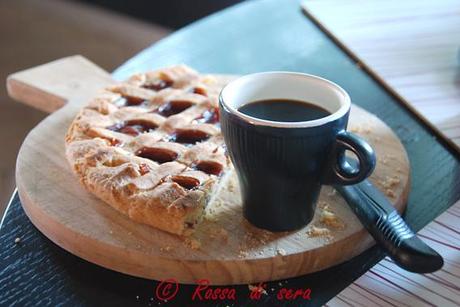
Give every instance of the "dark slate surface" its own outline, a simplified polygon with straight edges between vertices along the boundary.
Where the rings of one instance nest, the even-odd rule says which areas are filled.
[[[202,20],[174,34],[157,44],[147,49],[114,72],[115,78],[123,78],[134,72],[182,62],[206,72],[241,74],[266,70],[291,70],[312,73],[331,79],[346,88],[355,103],[376,114],[395,130],[407,149],[411,163],[412,185],[406,217],[407,221],[417,230],[424,226],[460,198],[460,156],[450,149],[367,74],[363,71],[306,17],[301,12],[297,1],[264,0],[247,2]],[[189,301],[194,287],[181,285],[177,299],[164,303],[155,298],[156,282],[127,276],[98,267],[69,254],[55,245],[38,232],[28,220],[16,195],[0,228],[0,305],[118,305],[185,306],[204,303]],[[263,296],[259,304],[272,306],[291,305],[319,305],[323,304],[378,262],[383,256],[379,248],[375,247],[346,263],[321,272],[285,281],[268,283],[269,295]],[[280,287],[312,289],[310,302],[300,299],[294,302],[279,301],[270,289],[277,291]],[[209,305],[258,305],[248,299],[248,286],[237,286],[237,301],[208,302]],[[22,238],[19,244],[13,243],[16,237]]]

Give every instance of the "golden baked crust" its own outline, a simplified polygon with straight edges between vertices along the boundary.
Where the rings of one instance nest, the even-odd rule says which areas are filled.
[[[66,157],[82,183],[89,191],[136,222],[147,224],[169,232],[181,235],[189,235],[200,221],[213,190],[222,174],[228,167],[229,163],[218,121],[218,95],[223,84],[208,76],[200,75],[189,67],[182,65],[135,75],[123,83],[105,89],[80,111],[70,126],[66,136]]]

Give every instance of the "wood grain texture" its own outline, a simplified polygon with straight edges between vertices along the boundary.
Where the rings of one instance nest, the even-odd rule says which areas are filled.
[[[361,61],[360,65],[374,73],[383,82],[389,85],[416,112],[428,120],[433,126],[444,134],[459,151],[460,149],[460,89],[459,74],[460,6],[458,0],[432,1],[428,0],[420,1],[416,0],[404,1],[369,1],[307,0],[302,3],[308,13],[320,23],[328,32]]]
[[[326,304],[328,306],[341,306],[349,304],[357,306],[460,306],[460,260],[459,256],[460,244],[460,200],[458,202],[420,231],[417,235],[439,252],[443,256],[445,263],[442,269],[436,272],[428,274],[415,274],[403,270],[388,258],[383,260],[364,275]]]
[[[73,97],[93,94],[102,87],[114,82],[110,75],[101,68],[80,55],[76,55],[61,59],[9,75],[7,81],[7,88],[9,96],[16,100],[27,104],[40,110],[50,113],[57,110]]]
[[[191,240],[202,244],[199,249],[189,248],[190,243],[178,237],[147,226],[134,223],[84,190],[70,170],[64,155],[64,134],[77,111],[91,96],[91,92],[78,91],[65,107],[50,116],[31,131],[20,150],[16,170],[17,186],[25,211],[36,227],[54,242],[74,254],[99,265],[132,275],[160,280],[172,277],[183,283],[195,283],[197,279],[206,278],[213,284],[234,284],[281,279],[317,271],[348,260],[371,246],[374,242],[342,199],[329,188],[323,189],[319,202],[320,206],[312,224],[329,230],[329,235],[312,236],[307,234],[310,226],[295,232],[275,234],[257,229],[248,223],[242,216],[238,185],[234,171],[224,178],[219,191],[208,209],[207,218],[200,226]],[[350,129],[368,139],[375,148],[379,161],[372,179],[395,203],[401,212],[406,203],[409,186],[409,164],[404,148],[392,131],[376,117],[354,105],[351,113]],[[329,227],[320,221],[325,206],[337,215],[343,227]],[[29,78],[28,88],[39,87]],[[91,80],[81,73],[78,80]],[[59,74],[57,69],[52,75]]]

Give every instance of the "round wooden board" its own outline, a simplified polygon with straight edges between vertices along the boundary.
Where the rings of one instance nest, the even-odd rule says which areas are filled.
[[[312,223],[299,231],[282,233],[272,233],[255,228],[242,217],[238,184],[233,171],[222,180],[219,191],[207,210],[206,218],[189,241],[151,227],[134,223],[86,191],[71,171],[64,156],[64,134],[80,106],[87,102],[88,96],[82,93],[81,97],[75,97],[63,108],[51,115],[30,132],[23,144],[18,156],[16,174],[18,190],[24,208],[28,216],[38,229],[59,246],[84,259],[110,269],[132,275],[157,280],[173,278],[182,283],[195,283],[199,279],[207,279],[213,284],[238,284],[281,279],[306,274],[327,268],[350,259],[371,246],[374,242],[340,196],[329,187],[322,188],[318,209]],[[386,193],[400,212],[405,208],[409,186],[409,162],[404,148],[391,129],[376,117],[354,105],[351,114],[349,129],[361,135],[372,144],[378,157],[378,163],[371,180]],[[333,227],[322,224],[321,219],[324,209],[333,212],[338,218],[343,227]],[[329,233],[323,235],[312,235],[312,226],[324,229]]]

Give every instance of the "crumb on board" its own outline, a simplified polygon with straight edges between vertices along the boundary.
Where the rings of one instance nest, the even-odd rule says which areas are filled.
[[[203,219],[208,222],[215,222],[217,221],[217,217],[208,211],[204,216]]]
[[[288,253],[282,248],[277,248],[276,252],[277,252],[278,255],[284,256]]]
[[[328,203],[324,201],[320,201],[318,205],[320,209],[325,209],[329,208],[329,204]]]
[[[228,240],[228,233],[224,228],[220,227],[221,228],[215,229],[213,227],[212,231],[209,236],[211,236],[209,237],[215,239],[217,238],[222,240],[225,242],[229,241]]]
[[[166,247],[162,247],[161,246],[160,251],[164,252],[168,252],[172,250],[172,247],[170,246],[164,246]]]
[[[392,188],[398,185],[401,181],[401,179],[397,176],[391,176],[393,177],[388,176],[382,181],[382,185],[387,189]]]
[[[350,126],[350,131],[359,134],[369,134],[371,131],[370,125],[368,123],[364,123],[364,124],[355,125],[351,127]]]
[[[381,163],[385,165],[389,165],[388,164],[390,160],[393,160],[397,157],[395,155],[391,154],[384,154],[384,155],[377,158],[377,160],[380,164]]]
[[[336,229],[344,229],[345,225],[339,217],[331,211],[329,210],[324,210],[321,212],[320,223],[321,223],[331,228]]]
[[[201,245],[201,242],[194,238],[186,238],[184,242],[186,246],[194,250],[196,250],[200,249]]]
[[[14,241],[15,244],[17,244],[21,242],[21,238],[20,237],[16,237]]]
[[[253,248],[260,245],[265,245],[268,241],[271,235],[271,233],[267,231],[263,230],[260,230],[256,232],[258,233],[246,232],[244,236],[244,241],[245,245],[249,248]]]
[[[248,252],[244,250],[241,250],[240,248],[238,256],[240,258],[244,258],[248,256]]]
[[[234,192],[235,191],[235,187],[233,181],[229,181],[227,186],[227,190],[230,192]]]
[[[306,234],[310,237],[328,236],[330,235],[330,230],[326,228],[322,227],[312,226],[307,230]]]
[[[392,197],[392,198],[396,197],[396,194],[394,190],[401,182],[401,180],[399,176],[387,176],[387,177],[379,182],[383,188],[384,192],[388,197]]]
[[[385,193],[388,197],[392,197],[392,198],[396,197],[396,195],[394,191],[390,189],[386,189],[385,192]]]

